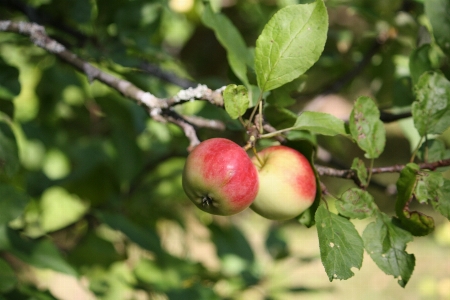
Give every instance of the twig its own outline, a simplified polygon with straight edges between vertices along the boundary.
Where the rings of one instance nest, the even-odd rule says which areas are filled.
[[[315,165],[316,169],[320,176],[327,176],[343,178],[356,180],[357,176],[355,170],[349,169],[341,170],[323,166],[319,165]],[[440,167],[450,166],[450,159],[444,159],[446,160],[441,160],[433,162],[427,162],[418,164],[420,169],[435,170]],[[397,173],[402,171],[407,165],[395,165],[393,166],[388,166],[382,167],[372,168],[372,174],[391,173]]]
[[[151,117],[159,121],[169,121],[181,127],[190,141],[190,149],[199,143],[194,126],[194,125],[170,109],[174,105],[195,99],[200,100],[206,100],[216,105],[223,105],[223,99],[221,94],[224,89],[212,90],[203,85],[199,85],[195,88],[190,88],[181,91],[175,96],[169,99],[165,99],[159,98],[148,92],[142,90],[130,82],[116,77],[103,71],[89,63],[81,59],[58,42],[47,35],[44,28],[38,24],[25,22],[0,21],[0,31],[11,32],[21,34],[29,37],[34,44],[54,54],[69,64],[73,66],[85,74],[90,81],[97,80],[120,92],[124,96],[133,100],[138,104],[145,106]],[[201,123],[197,122],[197,126],[201,126]],[[202,123],[208,125],[211,129],[211,124]],[[217,122],[216,126],[220,127]]]

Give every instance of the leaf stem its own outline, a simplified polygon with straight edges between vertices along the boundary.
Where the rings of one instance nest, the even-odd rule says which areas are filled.
[[[249,121],[251,123],[252,123],[255,116],[256,112],[258,109],[260,105],[260,102],[262,106],[262,103],[263,93],[264,92],[260,91],[260,95],[259,95],[257,103],[253,109],[253,110],[250,116]]]
[[[365,188],[367,188],[369,186],[373,171],[374,159],[372,158],[370,162],[369,173],[367,179],[367,184]]]
[[[418,144],[414,150],[411,159],[410,157],[410,162],[413,162],[418,151],[420,146],[422,143],[424,137],[422,135],[421,139],[420,139]]]

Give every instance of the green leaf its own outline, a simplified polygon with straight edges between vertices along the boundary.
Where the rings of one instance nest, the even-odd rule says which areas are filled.
[[[106,240],[100,237],[93,231],[89,231],[77,244],[70,252],[68,256],[68,260],[74,265],[81,267],[94,266],[99,266],[107,268],[113,263],[120,260],[123,260],[124,258],[117,250],[112,242]]]
[[[434,199],[438,199],[441,195],[441,189],[444,183],[444,179],[441,173],[437,172],[425,171],[421,171],[416,185],[414,193],[416,200],[420,203],[426,203]]]
[[[351,169],[355,171],[358,179],[362,185],[363,186],[367,186],[367,184],[368,174],[367,169],[363,161],[360,159],[356,157],[353,161],[352,164]]]
[[[423,73],[432,69],[432,65],[429,57],[429,53],[431,46],[428,44],[426,44],[418,48],[417,48],[411,53],[409,61],[409,66],[411,77],[413,84],[416,84]]]
[[[266,103],[276,105],[280,107],[285,107],[293,105],[297,101],[290,95],[299,90],[299,88],[304,81],[301,77],[294,80],[271,91],[269,95],[266,100]]]
[[[249,52],[242,37],[239,32],[230,20],[225,15],[218,13],[214,13],[209,4],[204,6],[204,10],[202,16],[202,21],[205,25],[213,30],[218,40],[227,52],[227,58],[231,68],[236,76],[248,87],[250,86],[247,75],[247,66],[252,66]]]
[[[289,256],[289,249],[288,245],[279,228],[274,226],[270,228],[266,239],[265,244],[267,251],[271,256],[274,260],[285,258]]]
[[[19,190],[12,186],[4,185],[0,185],[0,225],[6,224],[12,220],[20,216],[23,212],[28,202],[28,196],[23,192]]]
[[[445,144],[442,140],[434,139],[427,139],[421,146],[418,151],[417,154],[418,158],[423,161],[428,161],[432,162],[445,159],[450,158],[450,149],[447,149]]]
[[[437,43],[447,55],[450,55],[450,37],[448,33],[450,32],[450,17],[449,19],[450,11],[450,3],[446,0],[428,0],[424,1],[425,7],[425,12],[433,28],[433,34]]]
[[[88,210],[88,204],[73,194],[69,194],[63,187],[53,186],[45,191],[42,196],[40,206],[42,211],[41,218],[41,227],[46,232],[50,232],[58,230],[78,221]]]
[[[409,254],[405,251],[407,243],[413,240],[413,238],[410,233],[395,225],[388,216],[383,213],[379,213],[376,221],[369,224],[364,231],[362,236],[365,249],[372,259],[383,272],[396,278],[400,277],[398,281],[400,286],[405,287],[410,278],[415,266],[415,258],[413,254]]]
[[[4,225],[0,227],[0,250],[8,251],[21,260],[29,264],[38,268],[47,268],[66,274],[73,276],[77,276],[76,270],[69,264],[65,260],[59,251],[53,243],[46,239],[36,240],[23,238],[20,233]]]
[[[20,167],[20,163],[18,153],[18,149],[13,131],[11,129],[7,124],[0,120],[0,174],[5,173],[9,178],[16,174]]]
[[[428,234],[434,230],[434,219],[417,211],[410,211],[409,205],[412,199],[419,177],[419,167],[413,163],[409,163],[401,172],[397,184],[397,195],[395,207],[396,213],[404,228],[416,236],[423,236]]]
[[[363,242],[353,224],[347,219],[330,212],[322,205],[317,210],[315,217],[318,233],[321,259],[330,281],[337,279],[348,279],[354,275],[350,268],[355,268],[360,269],[362,264],[363,256]]]
[[[344,122],[343,120],[339,119],[332,115],[325,113],[320,112],[304,111],[298,116],[296,121],[294,125],[293,124],[293,129],[298,130],[307,130],[312,132],[312,133],[330,136],[341,135],[347,135]]]
[[[415,126],[421,136],[424,136],[428,134],[440,134],[450,126],[450,82],[441,74],[434,72],[428,72],[420,76],[419,80],[415,87],[416,100],[412,105],[412,113]]]
[[[357,99],[350,116],[349,125],[351,135],[361,149],[365,151],[365,157],[371,159],[379,157],[384,150],[386,139],[386,134],[384,126],[380,119],[380,112],[374,101],[368,97],[362,96]]]
[[[17,278],[14,272],[14,271],[11,267],[5,260],[1,259],[0,260],[0,293],[5,293],[13,289],[17,283]]]
[[[248,92],[245,86],[240,85],[238,86],[234,84],[230,84],[224,90],[223,94],[225,109],[232,119],[236,119],[244,114],[249,106],[249,97]]]
[[[254,261],[254,255],[252,249],[249,244],[246,238],[240,230],[240,229],[235,226],[219,226],[213,223],[209,227],[212,235],[212,239],[217,249],[217,255],[223,260],[228,258],[226,257],[235,257],[239,258],[247,263]]]
[[[328,17],[326,8],[322,0],[318,0],[312,3],[288,6],[278,11],[265,26],[261,34],[257,39],[255,51],[255,69],[257,77],[258,85],[262,91],[269,91],[281,86],[297,78],[309,69],[319,58],[323,50],[327,36],[328,24]]]
[[[298,116],[290,110],[282,107],[271,105],[264,105],[264,114],[266,121],[270,123],[274,127],[278,130],[288,128],[293,126]]]
[[[446,179],[444,179],[443,183],[440,189],[440,196],[436,199],[437,198],[430,199],[430,201],[435,210],[442,214],[445,217],[450,221],[450,180]]]
[[[97,215],[105,224],[114,229],[120,231],[128,237],[132,241],[144,249],[151,251],[157,255],[161,255],[162,251],[160,243],[159,238],[156,233],[152,230],[146,230],[137,225],[130,220],[123,216],[118,214],[103,212],[98,212]]]
[[[379,209],[376,205],[372,196],[367,191],[356,188],[351,188],[342,194],[340,198],[336,202],[336,207],[339,213],[349,218],[363,219],[371,216]]]
[[[19,80],[19,72],[16,68],[9,65],[0,57],[0,98],[8,99],[11,100],[19,94],[21,88]]]

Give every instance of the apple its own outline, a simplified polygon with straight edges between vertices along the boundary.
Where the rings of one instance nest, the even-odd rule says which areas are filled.
[[[258,191],[258,177],[256,169],[247,153],[237,144],[227,139],[221,138],[213,138],[200,143],[188,156],[184,168],[182,178],[182,185],[185,192],[188,197],[197,207],[206,212],[213,214],[225,216],[235,214],[249,207],[255,198]]]
[[[314,201],[316,193],[316,180],[314,172],[309,162],[304,155],[293,149],[285,146],[271,146],[259,152],[252,160],[258,171],[259,183],[259,191],[250,208],[256,213],[268,219],[275,220],[286,220],[294,218],[310,207]]]

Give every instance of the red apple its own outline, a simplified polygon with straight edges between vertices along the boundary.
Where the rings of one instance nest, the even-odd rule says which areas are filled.
[[[308,160],[299,152],[291,148],[284,146],[271,146],[258,153],[252,160],[258,171],[259,183],[259,191],[251,207],[258,214],[268,219],[277,220],[285,220],[294,218],[310,207],[314,201],[316,193],[316,181],[314,172]]]
[[[183,172],[182,181],[183,188],[187,196],[198,208],[209,213],[219,215],[230,215],[235,214],[250,206],[255,198],[258,191],[258,177],[256,169],[247,153],[237,144],[227,139],[221,138],[212,138],[201,143],[191,152],[187,158]]]

